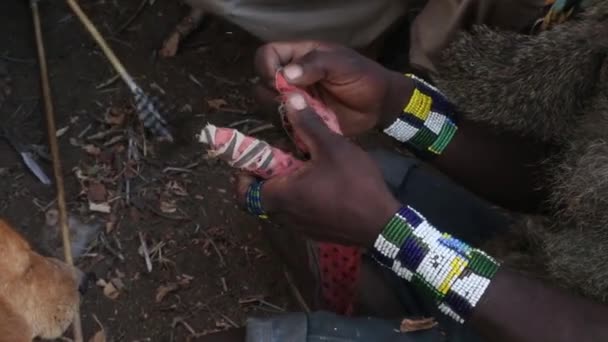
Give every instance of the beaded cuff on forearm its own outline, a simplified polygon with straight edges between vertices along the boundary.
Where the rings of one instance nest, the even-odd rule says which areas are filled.
[[[420,214],[410,207],[405,206],[400,209],[386,226],[374,245],[373,255],[378,262],[394,271],[399,277],[404,278],[435,301],[440,311],[460,323],[464,323],[470,316],[474,308],[486,290],[499,267],[498,263],[491,257],[480,250],[472,248],[459,240],[437,230]]]
[[[389,127],[384,130],[385,133],[400,141],[409,145],[414,151],[426,157],[436,156],[441,154],[453,138],[457,130],[457,126],[455,122],[455,117],[454,108],[448,100],[438,89],[412,74],[405,75],[414,81],[414,89],[409,102],[403,110],[403,112]]]

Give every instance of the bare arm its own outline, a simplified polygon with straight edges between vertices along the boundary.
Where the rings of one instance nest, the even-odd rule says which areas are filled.
[[[565,341],[592,342],[608,340],[608,308],[603,305],[581,298],[549,286],[537,280],[531,279],[507,270],[502,270],[497,274],[473,316],[471,322],[480,333],[494,341],[549,341],[558,342]]]
[[[496,203],[515,210],[530,211],[535,210],[544,197],[544,193],[538,187],[539,179],[544,175],[540,165],[550,151],[550,147],[538,142],[505,132],[499,132],[494,129],[467,120],[455,113],[458,118],[457,131],[443,152],[429,160],[435,166],[455,180],[472,191]],[[393,76],[393,93],[391,97],[395,101],[387,107],[387,115],[381,124],[385,129],[398,118],[410,100],[414,87],[411,79],[395,72]]]
[[[380,264],[392,270],[400,277],[413,283],[419,294],[434,300],[440,311],[460,323],[471,324],[484,340],[529,342],[542,341],[562,342],[579,341],[608,341],[608,307],[560,290],[556,287],[502,268],[493,258],[457,239],[442,233],[413,208],[405,206],[399,209],[396,214],[386,220],[387,223],[373,242],[361,240],[365,246],[373,246],[372,253]],[[395,199],[384,199],[388,203],[395,205]]]

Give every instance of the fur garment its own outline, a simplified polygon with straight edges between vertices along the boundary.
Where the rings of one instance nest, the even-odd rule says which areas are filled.
[[[507,264],[521,269],[537,263],[536,269],[546,271],[545,275],[565,287],[576,290],[589,297],[605,301],[608,294],[608,177],[608,29],[608,1],[593,0],[585,10],[565,23],[535,35],[496,31],[486,27],[477,27],[468,32],[462,32],[446,51],[433,78],[436,83],[458,108],[464,117],[561,146],[560,152],[550,158],[551,176],[546,181],[549,188],[552,213],[548,218],[535,223],[525,222],[517,229],[517,243],[504,255]]]

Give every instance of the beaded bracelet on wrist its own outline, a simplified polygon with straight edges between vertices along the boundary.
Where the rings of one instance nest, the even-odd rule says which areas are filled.
[[[414,90],[408,103],[403,110],[403,113],[383,132],[406,144],[422,157],[432,157],[442,154],[454,136],[458,128],[455,119],[454,108],[448,100],[438,89],[413,74],[404,75],[414,81]]]
[[[268,216],[264,210],[262,206],[261,197],[261,189],[264,182],[265,181],[255,180],[249,187],[246,193],[246,206],[249,213],[254,215],[262,219],[268,219]]]
[[[391,269],[400,277],[410,282],[417,288],[436,302],[440,311],[460,323],[464,323],[470,315],[489,285],[499,267],[498,263],[491,257],[480,250],[472,248],[463,242],[434,228],[423,216],[410,207],[404,206],[392,218],[374,244],[373,255],[376,260],[384,266]]]

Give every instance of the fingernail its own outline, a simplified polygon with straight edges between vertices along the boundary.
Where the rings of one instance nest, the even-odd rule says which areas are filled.
[[[283,73],[287,79],[292,80],[294,80],[302,76],[303,72],[302,67],[299,65],[295,64],[291,64],[291,65],[286,66],[283,71]]]
[[[297,110],[301,110],[306,109],[307,105],[306,101],[302,95],[298,93],[294,93],[290,95],[289,95],[287,99],[287,103],[293,108]]]

